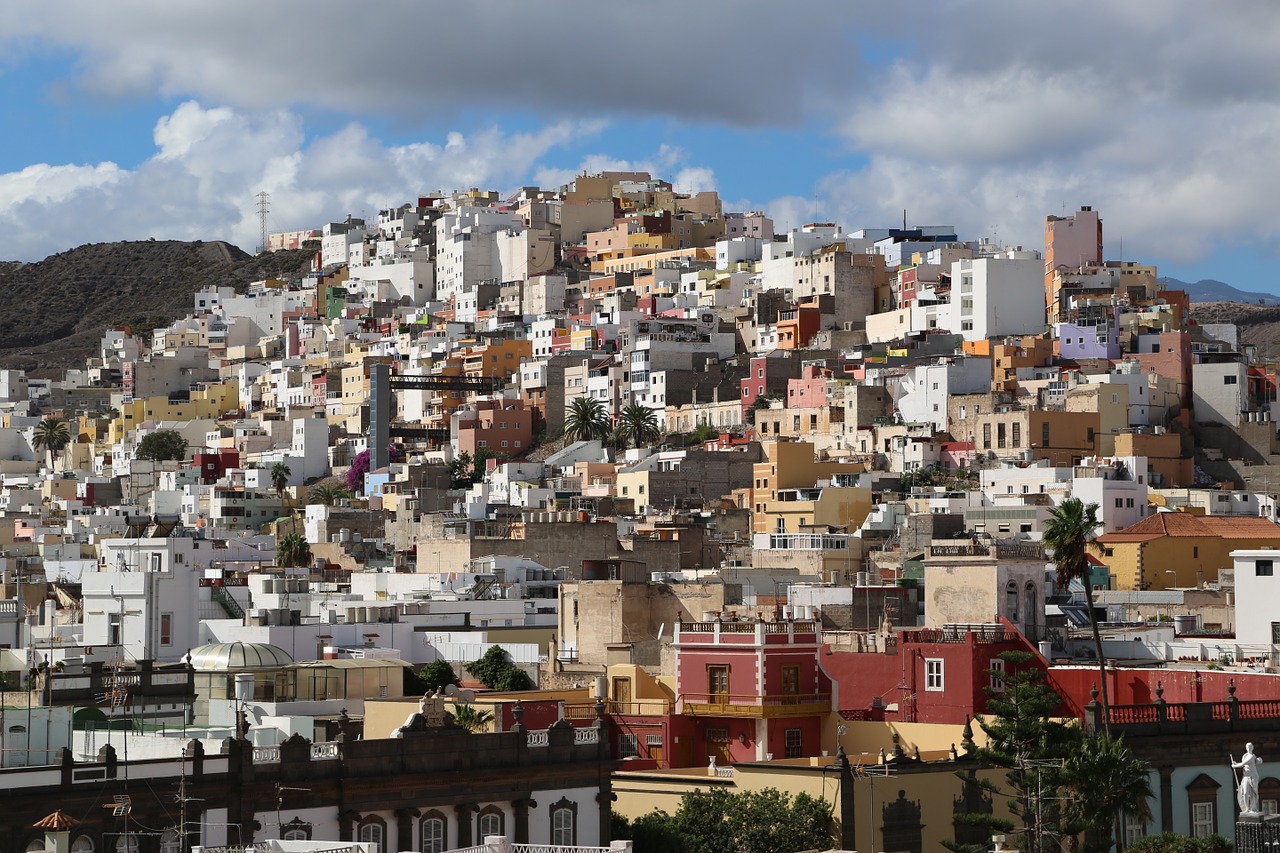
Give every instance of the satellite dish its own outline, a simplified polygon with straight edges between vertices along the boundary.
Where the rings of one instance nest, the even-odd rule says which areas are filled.
[[[458,687],[454,684],[448,684],[444,686],[444,694],[447,696],[453,696],[459,693]]]

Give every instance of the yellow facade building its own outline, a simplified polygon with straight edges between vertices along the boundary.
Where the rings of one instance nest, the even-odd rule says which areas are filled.
[[[1110,571],[1115,589],[1164,589],[1195,586],[1202,582],[1217,581],[1220,570],[1234,566],[1229,552],[1239,549],[1280,548],[1280,526],[1263,517],[1194,515],[1180,512],[1165,512],[1152,515],[1121,531],[1101,535],[1094,543],[1095,553]]]

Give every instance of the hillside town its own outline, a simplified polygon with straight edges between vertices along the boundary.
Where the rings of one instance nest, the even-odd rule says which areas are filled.
[[[188,315],[160,328],[107,328],[97,354],[59,379],[0,372],[0,851],[163,853],[312,839],[423,853],[465,849],[499,836],[515,843],[625,849],[614,828],[709,788],[737,795],[771,789],[826,802],[836,849],[924,852],[947,842],[990,846],[992,831],[962,815],[1009,816],[983,784],[1006,774],[981,756],[995,702],[1030,671],[1056,694],[1052,717],[1114,736],[1149,766],[1150,795],[1114,818],[1116,848],[1162,832],[1225,837],[1246,851],[1280,839],[1280,773],[1261,769],[1253,809],[1232,765],[1249,741],[1263,758],[1280,753],[1280,618],[1271,610],[1280,555],[1277,370],[1228,323],[1197,323],[1188,294],[1164,288],[1155,265],[1105,254],[1103,212],[1088,206],[1044,218],[1044,245],[1015,246],[943,225],[814,222],[783,231],[765,211],[728,211],[716,191],[685,193],[647,172],[599,172],[557,188],[444,191],[304,231],[268,234],[263,249],[312,252],[309,275],[194,291]],[[38,830],[55,803],[66,814]],[[1074,519],[1079,553],[1062,531]]]

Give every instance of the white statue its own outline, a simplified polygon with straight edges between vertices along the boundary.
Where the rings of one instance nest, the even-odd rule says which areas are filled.
[[[1261,758],[1253,752],[1253,743],[1247,743],[1245,753],[1237,763],[1233,758],[1231,764],[1232,768],[1240,771],[1237,794],[1239,808],[1241,816],[1256,816],[1260,814],[1259,782],[1259,768],[1262,762]]]

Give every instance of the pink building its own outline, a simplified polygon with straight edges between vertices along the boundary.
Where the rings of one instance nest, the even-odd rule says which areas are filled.
[[[827,405],[826,387],[830,372],[814,364],[803,368],[801,378],[787,380],[786,408],[817,408]]]
[[[689,744],[693,764],[714,759],[717,764],[810,756],[819,750],[821,719],[830,712],[830,682],[818,666],[820,627],[815,620],[760,621],[715,619],[708,621],[675,623],[673,643],[676,654],[676,712],[694,725]]]

